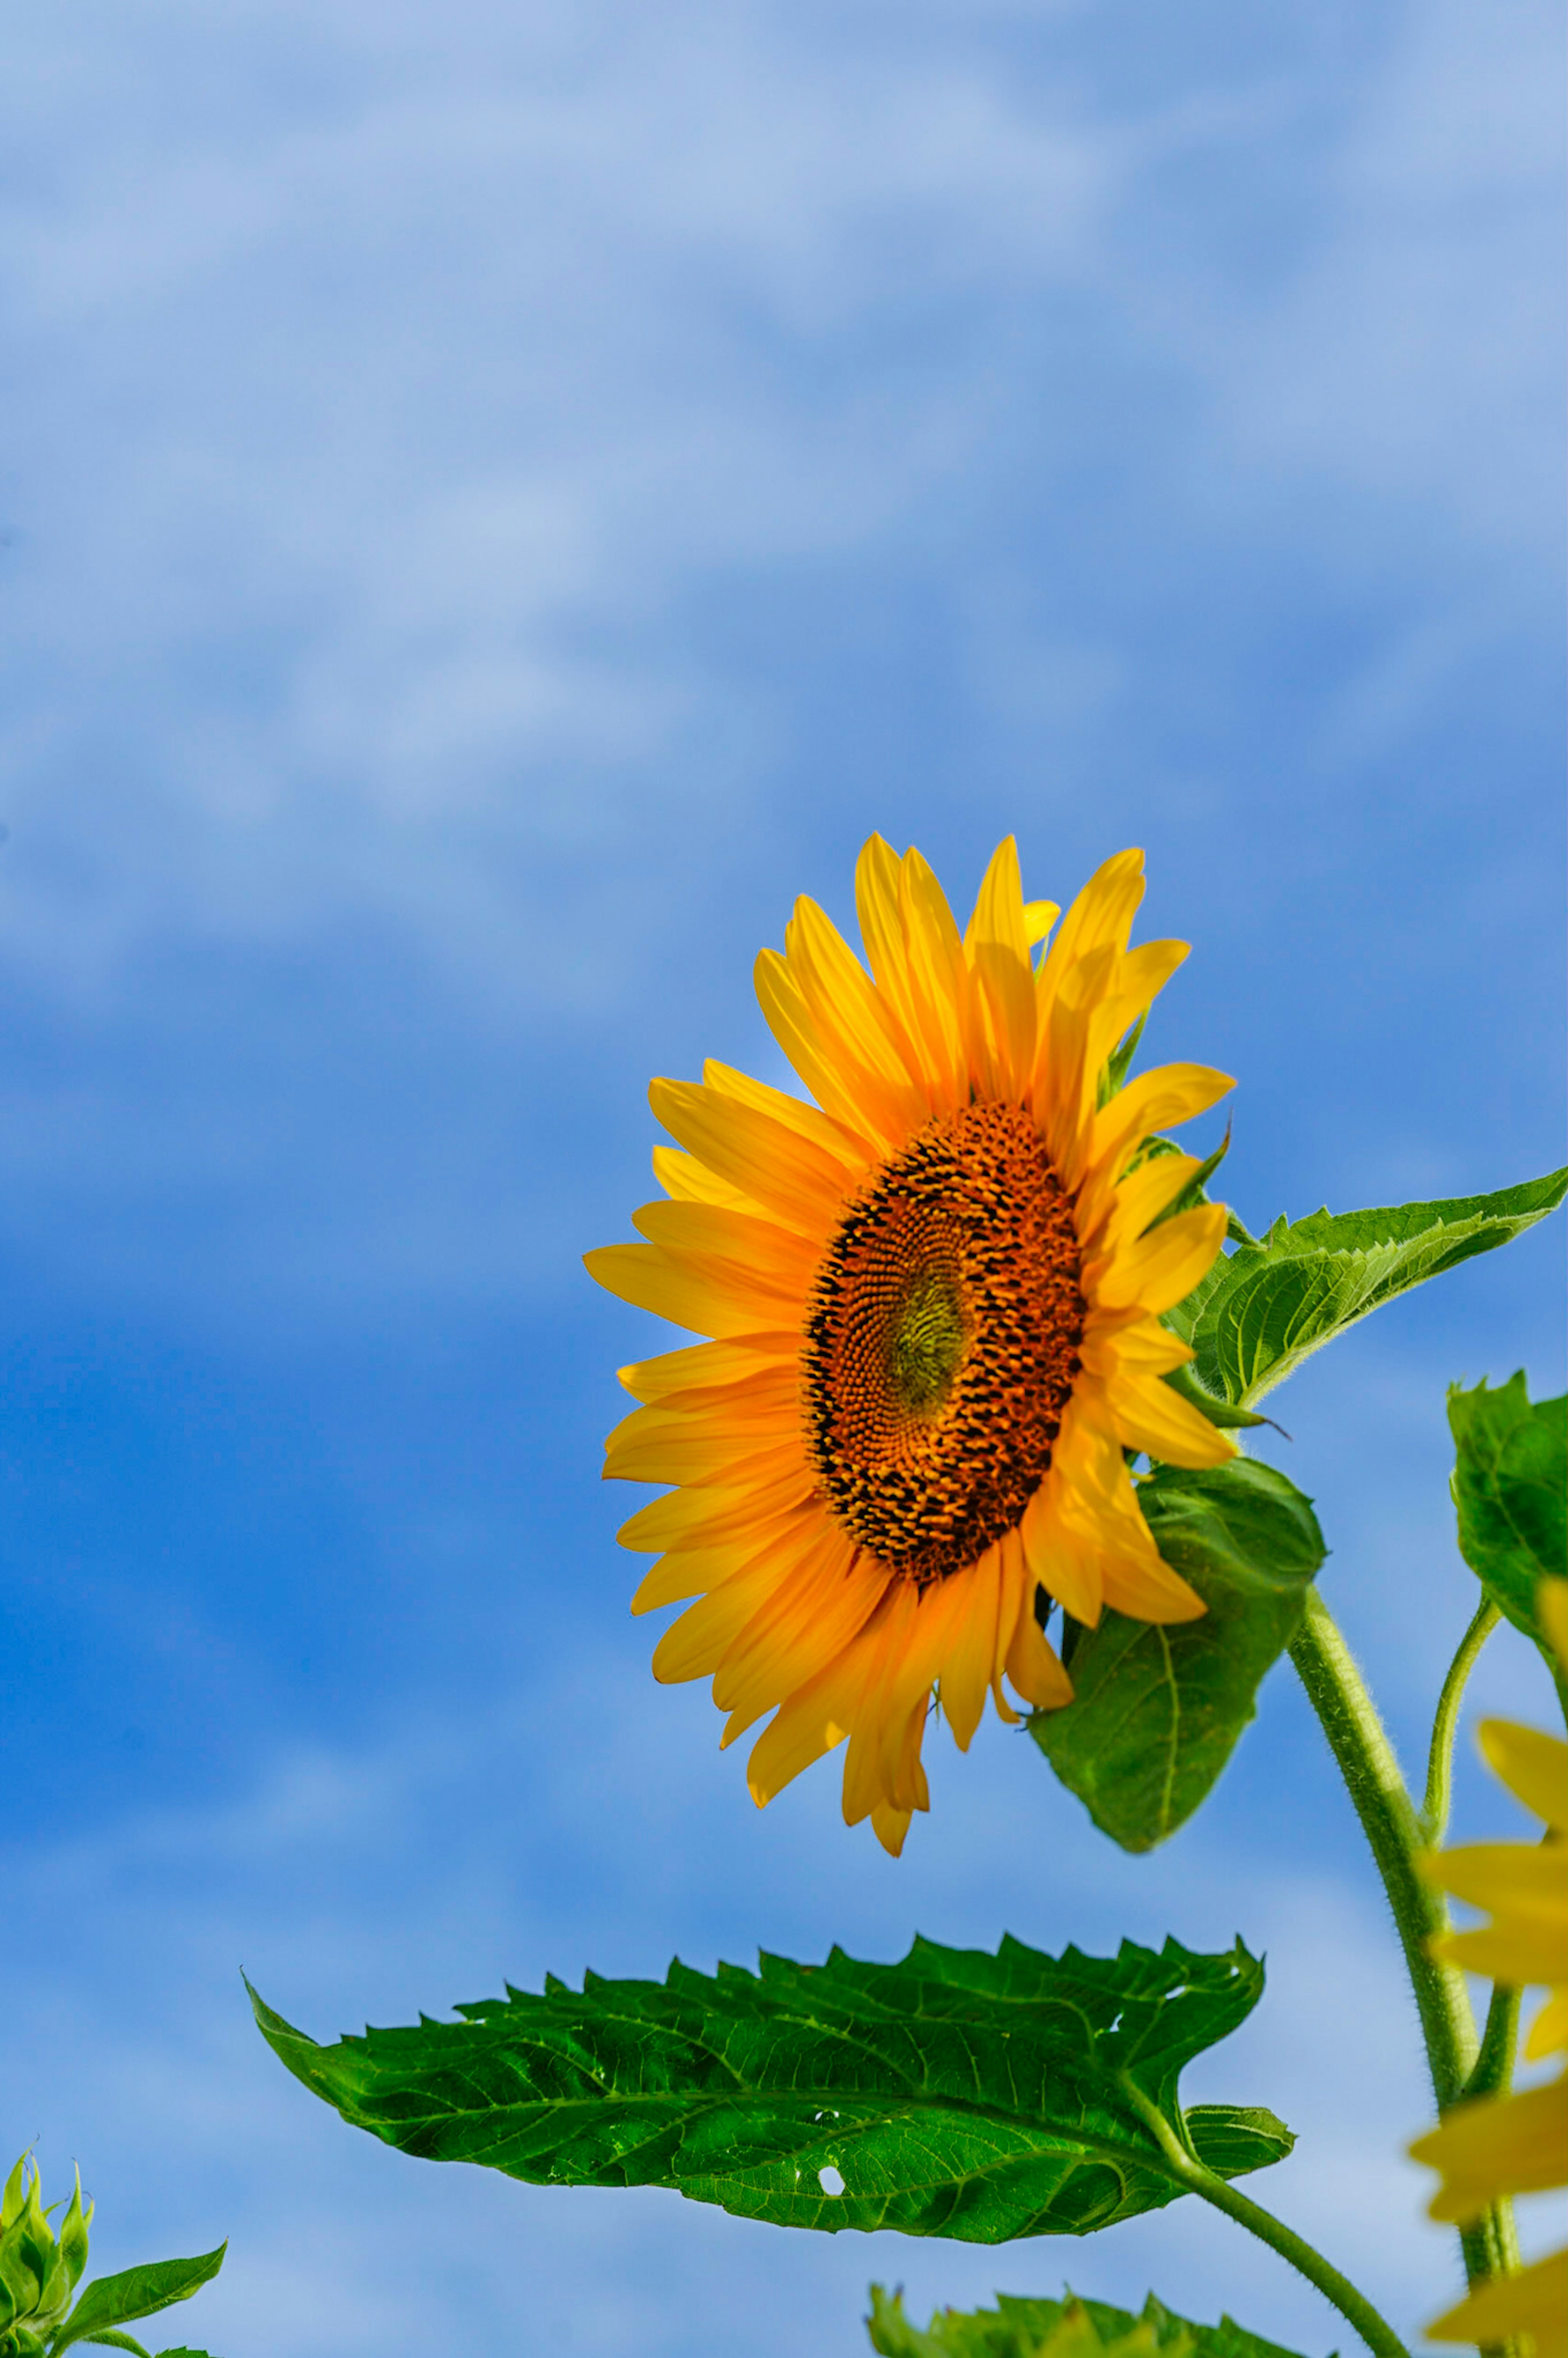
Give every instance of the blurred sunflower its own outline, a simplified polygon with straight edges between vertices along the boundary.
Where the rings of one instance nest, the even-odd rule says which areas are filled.
[[[847,1736],[842,1806],[897,1854],[914,1810],[929,1806],[921,1745],[934,1690],[959,1747],[968,1748],[989,1695],[1011,1722],[1002,1677],[1026,1704],[1058,1707],[1072,1689],[1044,1631],[1052,1601],[1090,1624],[1105,1604],[1154,1623],[1195,1617],[1202,1601],[1160,1558],[1136,1502],[1126,1451],[1196,1467],[1222,1462],[1234,1445],[1160,1379],[1192,1355],[1158,1320],[1188,1293],[1218,1254],[1227,1214],[1206,1203],[1161,1219],[1200,1166],[1174,1152],[1139,1160],[1145,1140],[1211,1106],[1231,1081],[1194,1064],[1156,1069],[1105,1098],[1108,1060],[1187,953],[1178,942],[1127,947],[1143,888],[1141,853],[1118,854],[1083,889],[1037,966],[1059,910],[1023,899],[1014,841],[997,850],[962,935],[925,860],[872,838],[859,860],[856,892],[869,973],[814,902],[798,901],[783,955],[762,951],[755,983],[766,1019],[815,1105],[709,1062],[702,1086],[656,1079],[650,1103],[678,1145],[653,1155],[666,1197],[635,1216],[643,1240],[590,1253],[589,1271],[612,1293],[713,1339],[621,1371],[639,1407],[610,1436],[605,1474],[677,1485],[622,1529],[625,1545],[661,1555],[635,1595],[634,1611],[698,1598],[659,1641],[653,1668],[665,1682],[711,1676],[727,1743],[775,1710],[750,1756],[749,1787],[759,1804]]]
[[[1434,1854],[1422,1863],[1429,1880],[1492,1915],[1490,1925],[1446,1936],[1433,1944],[1434,1953],[1509,1986],[1547,1985],[1550,1992],[1524,2042],[1527,2059],[1568,2053],[1568,1743],[1527,1726],[1488,1719],[1477,1730],[1481,1751],[1499,1779],[1547,1828],[1541,1841],[1465,1845]],[[1429,2208],[1433,2218],[1467,2226],[1500,2197],[1568,2185],[1568,2070],[1567,2066],[1554,2080],[1513,2093],[1461,2104],[1409,2149],[1415,2158],[1441,2171],[1443,2181]],[[1533,2338],[1536,2358],[1568,2358],[1568,2248],[1510,2275],[1485,2283],[1426,2329],[1433,2339],[1491,2345],[1523,2334]],[[1539,1613],[1562,1663],[1568,1670],[1568,1580],[1540,1583]]]

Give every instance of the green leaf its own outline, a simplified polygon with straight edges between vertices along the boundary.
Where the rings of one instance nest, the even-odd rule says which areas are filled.
[[[1536,1585],[1542,1576],[1568,1577],[1568,1397],[1530,1403],[1522,1369],[1500,1388],[1449,1389],[1447,1412],[1457,1452],[1453,1483],[1461,1552],[1489,1597],[1515,1626],[1536,1641],[1555,1670],[1555,1656],[1536,1612]]]
[[[1107,1609],[1096,1628],[1080,1630],[1069,1659],[1076,1700],[1065,1708],[1031,1716],[1030,1732],[1062,1781],[1085,1803],[1097,1825],[1130,1852],[1149,1851],[1186,1821],[1210,1790],[1254,1711],[1259,1683],[1296,1632],[1307,1591],[1326,1552],[1311,1503],[1282,1474],[1253,1459],[1238,1458],[1217,1469],[1191,1470],[1162,1466],[1136,1487],[1140,1504],[1163,1559],[1198,1591],[1208,1609],[1201,1619],[1161,1628]]]
[[[923,2331],[904,2316],[902,2297],[873,2284],[868,2330],[872,2347],[883,2358],[1101,2358],[1101,2353],[1116,2353],[1121,2358],[1291,2358],[1289,2353],[1224,2318],[1217,2326],[1195,2325],[1172,2314],[1151,2293],[1140,2316],[1065,2292],[1061,2300],[999,2296],[996,2309],[964,2314],[950,2309],[935,2313]]]
[[[82,2347],[99,2347],[107,2346],[132,2353],[135,2358],[153,2358],[145,2346],[129,2334],[106,2327],[87,2336]],[[64,2346],[59,2343],[51,2345],[51,2350]]]
[[[1172,2201],[1182,2189],[1140,2104],[1152,2104],[1206,2162],[1223,2172],[1238,2151],[1235,2115],[1181,2111],[1176,2082],[1187,2061],[1237,2028],[1262,1993],[1262,1966],[1243,1949],[1207,1957],[1168,1942],[1159,1953],[1125,1942],[1115,1959],[1046,1956],[1007,1938],[995,1956],[918,1941],[898,1964],[860,1963],[837,1950],[815,1968],[764,1954],[757,1974],[722,1964],[712,1978],[675,1963],[665,1984],[587,1977],[580,1995],[551,1977],[544,1992],[460,2007],[461,2022],[380,2030],[318,2046],[252,1995],[261,2029],[287,2068],[348,2120],[414,2156],[482,2164],[535,2184],[668,2187],[743,2216],[822,2230],[887,2228],[989,2244],[1033,2234],[1086,2232]]]
[[[226,2250],[226,2243],[212,2252],[193,2257],[143,2265],[93,2281],[87,2287],[50,2346],[52,2355],[78,2342],[104,2340],[104,2331],[152,2315],[191,2296],[220,2272]]]
[[[1223,1256],[1166,1322],[1195,1347],[1195,1375],[1208,1391],[1232,1404],[1253,1407],[1308,1356],[1351,1325],[1405,1292],[1478,1254],[1506,1244],[1556,1207],[1568,1189],[1568,1169],[1489,1195],[1333,1215],[1323,1209],[1294,1224],[1278,1218],[1263,1238]]]

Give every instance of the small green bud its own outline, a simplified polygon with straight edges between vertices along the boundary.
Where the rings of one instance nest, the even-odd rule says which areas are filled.
[[[88,2256],[88,2233],[92,2205],[82,2208],[79,2176],[58,2237],[41,2202],[40,2176],[29,2152],[24,2153],[13,2169],[0,2198],[0,2358],[41,2358],[49,2339],[64,2319]]]

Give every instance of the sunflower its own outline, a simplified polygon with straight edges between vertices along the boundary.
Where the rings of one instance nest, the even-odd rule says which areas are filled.
[[[711,1677],[727,1744],[773,1712],[749,1758],[749,1787],[759,1805],[847,1736],[843,1809],[897,1855],[914,1811],[929,1807],[921,1746],[934,1694],[960,1749],[968,1747],[989,1694],[1004,1721],[1019,1718],[1003,1690],[1042,1710],[1071,1701],[1071,1685],[1045,1634],[1052,1602],[1090,1625],[1107,1605],[1149,1622],[1185,1621],[1205,1606],[1159,1556],[1136,1501],[1128,1453],[1206,1467],[1230,1456],[1234,1444],[1161,1379],[1192,1355],[1159,1321],[1214,1262],[1227,1226],[1223,1206],[1169,1209],[1200,1166],[1174,1151],[1140,1156],[1146,1140],[1210,1107],[1233,1084],[1206,1066],[1168,1065],[1111,1093],[1107,1063],[1187,953],[1174,941],[1127,947],[1143,887],[1141,852],[1106,861],[1055,929],[1056,905],[1023,900],[1015,842],[999,847],[962,935],[927,862],[872,837],[858,861],[857,894],[866,967],[811,900],[798,901],[783,953],[761,952],[755,983],[766,1021],[815,1104],[708,1062],[702,1085],[655,1079],[651,1107],[678,1146],[654,1150],[665,1197],[634,1217],[643,1239],[589,1254],[589,1272],[617,1295],[711,1339],[621,1371],[638,1407],[609,1437],[605,1475],[676,1486],[632,1518],[621,1541],[659,1557],[633,1600],[637,1612],[697,1598],[657,1644],[653,1669],[663,1682]]]
[[[1476,1844],[1444,1850],[1422,1861],[1427,1879],[1492,1915],[1489,1925],[1444,1936],[1433,1943],[1433,1953],[1509,1986],[1547,1985],[1550,1995],[1532,2023],[1523,2051],[1531,2061],[1568,2052],[1568,1742],[1507,1720],[1487,1720],[1478,1728],[1480,1749],[1495,1773],[1547,1830],[1540,1842]],[[1551,2190],[1568,2183],[1568,2071],[1550,2082],[1510,2093],[1463,2103],[1410,2148],[1413,2158],[1439,2170],[1443,2180],[1429,2207],[1434,2220],[1470,2225],[1502,2196]],[[1532,2338],[1537,2358],[1563,2358],[1568,2352],[1568,2248],[1512,2274],[1486,2282],[1425,2330],[1433,2339],[1489,2345],[1526,2334]],[[1539,1617],[1564,1669],[1568,1671],[1568,1581],[1551,1579],[1538,1585]]]

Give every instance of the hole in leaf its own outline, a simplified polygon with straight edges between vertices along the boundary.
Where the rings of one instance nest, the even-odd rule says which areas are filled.
[[[818,2173],[819,2183],[824,2192],[831,2197],[841,2197],[845,2191],[845,2181],[839,2170],[831,2164],[822,2167]]]

